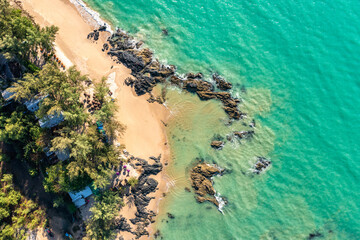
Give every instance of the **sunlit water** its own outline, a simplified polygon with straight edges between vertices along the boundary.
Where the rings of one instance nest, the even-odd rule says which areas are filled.
[[[224,136],[232,131],[250,129],[240,121],[226,127],[226,116],[217,101],[203,102],[194,96],[174,90],[167,92],[168,104],[172,112],[168,135],[172,150],[172,165],[167,169],[176,184],[166,199],[163,214],[157,225],[165,239],[305,239],[316,230],[324,236],[320,239],[360,239],[360,169],[359,164],[360,110],[360,1],[350,0],[317,1],[261,0],[257,1],[213,0],[164,1],[156,0],[87,0],[86,2],[115,26],[121,27],[146,43],[161,61],[177,65],[180,73],[201,71],[209,78],[211,72],[216,71],[234,84],[233,94],[243,99],[240,108],[248,114],[247,123],[254,117],[257,122],[253,140],[228,142],[222,151],[211,150],[209,143],[217,133]],[[214,178],[216,191],[230,201],[220,213],[211,203],[196,204],[193,193],[186,192],[183,187],[190,186],[188,172],[197,157],[231,170],[229,174]],[[272,167],[262,175],[253,175],[250,170],[257,156],[265,156],[273,161]],[[176,219],[167,219],[166,212],[171,212]],[[162,35],[162,29],[168,29],[169,36]],[[246,88],[246,93],[241,91],[243,84]]]

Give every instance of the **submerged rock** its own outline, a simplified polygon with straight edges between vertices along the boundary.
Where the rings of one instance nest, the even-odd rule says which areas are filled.
[[[253,172],[257,174],[259,174],[270,166],[271,162],[271,161],[263,157],[257,157],[257,162],[255,163]]]
[[[232,84],[229,82],[228,82],[223,78],[219,75],[215,73],[212,76],[213,80],[216,82],[218,89],[222,90],[223,91],[224,91],[228,90],[232,88]]]
[[[253,136],[256,133],[252,130],[250,131],[238,131],[234,132],[234,135],[241,139],[245,139]]]
[[[168,36],[168,34],[169,34],[167,29],[162,29],[162,31],[163,35]]]

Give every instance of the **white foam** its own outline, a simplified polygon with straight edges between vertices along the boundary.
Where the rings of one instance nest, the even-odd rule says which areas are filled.
[[[218,210],[223,214],[224,214],[223,209],[226,204],[222,197],[221,197],[220,193],[216,192],[215,195],[214,195],[219,204]]]
[[[83,15],[87,15],[91,17],[93,21],[94,21],[99,25],[98,27],[102,26],[106,26],[106,31],[111,32],[109,33],[113,34],[113,30],[112,30],[110,25],[108,24],[103,20],[101,18],[99,13],[95,11],[90,8],[81,0],[70,0],[70,1],[78,10],[83,17],[87,18],[88,17]]]

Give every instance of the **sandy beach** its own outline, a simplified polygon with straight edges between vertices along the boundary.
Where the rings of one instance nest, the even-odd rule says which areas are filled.
[[[74,65],[84,74],[87,74],[93,81],[100,80],[103,76],[107,77],[111,74],[114,79],[115,85],[111,88],[116,89],[115,95],[118,106],[118,111],[116,114],[118,120],[126,126],[126,130],[119,142],[125,145],[126,150],[134,156],[146,159],[151,156],[155,156],[162,155],[161,162],[169,162],[169,151],[166,136],[165,127],[162,122],[167,122],[169,116],[169,112],[163,105],[147,102],[148,95],[140,97],[136,96],[133,89],[124,84],[124,80],[130,76],[130,70],[124,66],[116,63],[105,53],[101,49],[109,33],[103,33],[97,43],[87,39],[87,35],[96,27],[93,22],[84,19],[74,5],[68,0],[22,0],[22,6],[34,19],[39,25],[44,26],[54,25],[60,27],[55,41],[57,54],[67,67]],[[166,173],[163,171],[154,177],[159,183],[159,189],[155,194],[155,199],[151,200],[148,209],[158,213],[159,201],[166,190]],[[134,214],[133,210],[125,207],[121,214],[126,217]],[[132,236],[125,236],[127,240]]]

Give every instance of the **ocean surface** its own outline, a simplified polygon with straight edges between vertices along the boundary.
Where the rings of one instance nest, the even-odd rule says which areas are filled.
[[[124,29],[153,49],[157,58],[163,62],[176,65],[180,73],[201,72],[210,80],[211,72],[218,72],[234,85],[232,93],[243,100],[239,108],[249,116],[244,120],[226,126],[226,116],[218,102],[214,101],[201,102],[196,96],[170,88],[167,95],[167,105],[172,112],[168,135],[172,153],[172,163],[167,171],[176,184],[162,203],[162,213],[156,225],[165,240],[206,239],[307,239],[310,233],[319,233],[317,239],[336,239],[353,240],[360,239],[360,44],[360,1],[356,0],[278,0],[274,1],[264,0],[167,0],[86,0],[85,2],[113,25]],[[228,174],[213,179],[216,192],[227,199],[228,203],[219,210],[210,203],[199,204],[195,201],[194,194],[185,191],[183,187],[190,187],[189,171],[198,157],[229,170]],[[249,129],[248,123],[254,118],[256,122],[255,135],[251,140],[227,142],[222,151],[210,149],[210,141],[218,135],[224,137],[233,131]],[[257,155],[271,159],[273,165],[267,171],[259,175],[252,174],[251,170]],[[168,219],[166,212],[172,213],[176,219]],[[162,35],[162,29],[168,29],[168,36]]]

